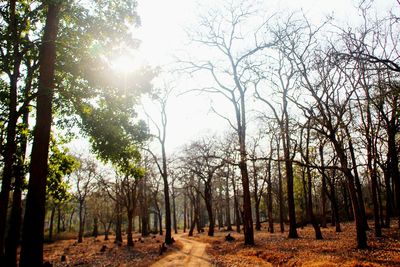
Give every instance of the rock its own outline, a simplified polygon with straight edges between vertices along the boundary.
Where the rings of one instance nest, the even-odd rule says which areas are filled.
[[[100,250],[100,252],[105,252],[107,248],[107,246],[105,245],[103,245]]]
[[[235,238],[230,235],[230,233],[226,236],[225,237],[225,241],[231,242],[235,241]]]

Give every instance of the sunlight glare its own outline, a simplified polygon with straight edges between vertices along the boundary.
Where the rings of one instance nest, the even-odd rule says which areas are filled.
[[[140,62],[137,60],[135,60],[127,55],[122,55],[116,58],[111,61],[111,67],[114,71],[118,73],[127,74],[135,71],[139,69],[141,66]]]

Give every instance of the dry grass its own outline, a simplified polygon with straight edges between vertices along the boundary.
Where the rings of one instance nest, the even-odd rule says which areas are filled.
[[[85,238],[83,243],[77,243],[76,239],[59,241],[49,244],[45,244],[44,251],[44,260],[53,264],[53,266],[138,266],[147,266],[163,257],[159,255],[159,248],[163,241],[164,236],[152,236],[140,239],[144,242],[138,241],[140,235],[134,235],[135,240],[134,247],[126,247],[126,240],[124,240],[124,244],[120,246],[113,242],[114,238],[112,235],[109,241],[104,241],[102,236],[95,238],[91,237]],[[167,252],[179,249],[180,247],[179,243],[169,247]],[[66,262],[61,262],[62,255],[66,256]],[[106,246],[105,252],[101,252],[102,246]]]
[[[346,266],[350,267],[395,266],[400,266],[400,231],[394,226],[389,229],[383,229],[383,237],[375,239],[373,230],[368,232],[368,243],[370,247],[364,250],[356,249],[356,241],[354,223],[344,223],[342,226],[342,233],[336,233],[334,227],[330,227],[326,229],[322,229],[324,240],[315,240],[314,232],[312,227],[308,226],[297,230],[300,238],[296,239],[287,239],[287,233],[275,233],[271,234],[264,230],[255,233],[255,238],[256,246],[252,247],[246,246],[244,244],[243,234],[231,233],[231,235],[237,239],[230,244],[223,239],[227,232],[216,232],[215,237],[209,237],[204,233],[196,235],[200,241],[209,243],[210,245],[207,251],[213,259],[213,262],[218,266],[311,266],[315,267]],[[275,229],[279,229],[276,225]]]

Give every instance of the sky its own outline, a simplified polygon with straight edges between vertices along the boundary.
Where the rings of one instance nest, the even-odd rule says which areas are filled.
[[[160,66],[167,69],[175,64],[175,55],[180,53],[187,48],[188,40],[185,30],[196,26],[196,19],[202,10],[216,5],[221,0],[205,0],[201,1],[191,0],[138,0],[138,13],[141,18],[141,27],[133,31],[136,37],[142,41],[139,53],[141,62],[153,66]],[[184,144],[197,137],[209,133],[220,132],[229,127],[226,122],[210,111],[210,96],[191,93],[178,96],[171,95],[168,105],[168,117],[167,148],[170,152],[177,149]],[[301,9],[316,23],[327,15],[333,15],[341,21],[356,17],[354,13],[354,2],[350,0],[296,0],[267,0],[259,2],[268,10],[297,10]],[[186,77],[175,76],[172,78],[164,73],[158,78],[159,84],[166,84],[173,87],[178,91],[183,91],[192,86]],[[144,109],[157,119],[158,113],[149,101],[144,101]],[[222,112],[230,112],[230,108],[224,103],[213,103],[222,106]],[[381,0],[377,1],[379,5],[389,5],[392,0]],[[190,53],[196,53],[199,51],[186,51]]]

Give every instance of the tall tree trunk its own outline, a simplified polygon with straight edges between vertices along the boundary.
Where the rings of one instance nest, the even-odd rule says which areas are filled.
[[[353,168],[354,176],[354,181],[356,188],[357,198],[359,203],[360,213],[360,218],[362,219],[364,226],[365,230],[369,230],[365,209],[365,206],[363,197],[362,188],[358,173],[357,166],[356,158],[354,153],[354,149],[350,134],[347,128],[346,129],[346,133],[349,138],[348,142],[349,146],[349,149],[351,157]],[[351,191],[350,193],[350,198],[351,196]]]
[[[97,238],[98,234],[98,217],[96,216],[94,216],[93,221],[93,229],[92,236],[96,238]]]
[[[184,210],[183,221],[184,219],[183,229],[183,233],[186,233],[187,223],[187,194],[185,191],[184,196],[184,201],[183,206]]]
[[[247,245],[254,245],[254,239],[253,222],[252,213],[251,200],[247,162],[246,137],[246,120],[245,97],[245,91],[242,87],[237,76],[236,69],[237,68],[233,67],[235,74],[234,73],[235,81],[236,85],[239,90],[240,94],[240,105],[235,104],[237,123],[237,127],[239,146],[240,157],[239,160],[239,167],[241,174],[242,185],[243,193],[243,227],[245,243]]]
[[[308,205],[309,213],[312,225],[314,229],[316,238],[318,240],[323,239],[321,231],[318,223],[313,211],[312,198],[312,189],[311,172],[309,167],[307,167],[308,185]]]
[[[50,218],[49,235],[49,241],[53,241],[53,231],[54,221],[54,217],[56,209],[55,205],[52,205]]]
[[[52,100],[54,84],[54,72],[56,53],[55,41],[57,36],[59,19],[60,1],[53,4],[49,4],[48,7],[43,40],[39,57],[39,81],[37,101],[36,126],[35,126],[33,143],[31,157],[30,177],[26,202],[26,207],[24,219],[20,261],[20,266],[40,266],[43,262],[43,249],[45,209],[45,201],[46,181],[48,169],[48,155],[52,117]]]
[[[17,249],[20,242],[21,231],[22,215],[22,189],[25,179],[25,161],[27,144],[28,140],[27,136],[21,136],[20,145],[18,151],[18,165],[15,170],[15,180],[14,185],[13,200],[9,223],[9,228],[6,241],[5,253],[6,259],[6,266],[17,266]],[[28,69],[28,81],[27,81],[24,94],[26,100],[31,90],[32,81],[33,77],[33,71],[30,69]],[[29,109],[25,108],[23,112],[23,122],[25,129],[28,129],[29,119]]]
[[[231,218],[230,204],[229,187],[229,172],[225,180],[225,204],[226,212],[225,210],[226,216],[226,223],[227,231],[232,231]]]
[[[141,219],[142,229],[141,233],[143,237],[145,237],[149,235],[149,230],[150,222],[148,209],[147,198],[147,187],[146,178],[143,178],[141,182],[141,186],[140,190],[141,192],[141,196],[139,200],[140,204],[141,212],[142,216]]]
[[[398,228],[400,228],[400,178],[399,163],[398,154],[399,154],[396,142],[396,122],[395,115],[392,115],[392,118],[389,124],[387,132],[388,136],[388,148],[387,157],[389,158],[388,171],[391,175],[392,181],[394,184],[394,194],[396,201],[392,203],[397,208],[396,213],[398,217]],[[393,113],[395,114],[395,109],[393,109]],[[398,103],[395,100],[394,103]]]
[[[134,216],[133,207],[132,207],[128,209],[127,214],[128,223],[127,234],[127,246],[132,247],[134,245],[132,233],[132,227]]]
[[[4,255],[4,246],[6,227],[8,206],[9,204],[9,196],[11,188],[11,183],[13,172],[12,168],[15,161],[16,143],[15,136],[16,138],[16,126],[18,118],[17,113],[17,100],[18,80],[20,73],[20,69],[21,55],[19,51],[19,41],[17,20],[16,13],[16,1],[11,0],[9,5],[10,7],[10,20],[8,32],[10,36],[13,58],[12,60],[13,66],[12,74],[9,76],[10,80],[10,87],[8,103],[8,113],[7,130],[6,128],[7,136],[3,157],[4,165],[2,172],[2,185],[0,195],[0,261]]]
[[[122,235],[122,214],[121,205],[117,200],[116,202],[116,206],[115,223],[115,238],[114,243],[118,243],[118,242],[122,243],[123,242]]]
[[[188,236],[193,236],[193,232],[196,224],[199,232],[200,225],[199,218],[199,208],[200,210],[198,198],[198,192],[195,197],[192,193],[193,198],[192,199],[192,211],[193,209],[192,219],[189,231]]]
[[[154,212],[153,215],[153,227],[152,232],[157,233],[158,231],[158,217],[157,212]]]
[[[244,150],[241,153],[241,160],[239,164],[239,166],[241,173],[242,177],[243,195],[243,227],[245,238],[245,244],[248,245],[254,245],[254,241],[253,224],[251,208],[251,200],[250,195],[249,180],[247,168],[246,157]]]
[[[388,228],[390,227],[390,219],[393,211],[392,210],[392,197],[391,184],[390,180],[391,176],[388,171],[387,167],[383,169],[386,191],[385,189],[386,200],[386,204],[385,209],[386,210],[385,217],[385,224],[384,226]],[[388,166],[388,163],[385,165]]]
[[[258,201],[259,197],[258,192],[258,175],[256,167],[256,161],[254,158],[252,161],[253,174],[254,192],[255,210],[255,220],[256,218],[255,228],[258,232],[259,231],[261,230],[260,213],[260,202]]]
[[[72,223],[73,217],[75,213],[75,209],[73,209],[70,214],[69,220],[69,224],[68,231],[71,232],[72,230]]]
[[[61,231],[61,204],[60,204],[58,205],[57,206],[57,236]]]
[[[347,179],[347,185],[349,190],[350,198],[352,203],[353,211],[355,219],[357,236],[357,247],[361,249],[367,247],[367,240],[365,224],[365,217],[363,217],[362,208],[360,207],[359,196],[356,189],[355,184],[355,177],[352,173],[348,166],[347,158],[340,143],[331,135],[331,140],[334,146],[340,162],[342,171]],[[349,152],[354,155],[354,150]],[[353,147],[351,145],[350,149]],[[365,215],[365,209],[364,212]]]
[[[325,174],[325,170],[323,152],[323,145],[320,145],[319,147],[319,151],[321,163],[321,174],[322,172],[321,179],[321,190],[322,210],[322,214],[321,227],[325,228],[327,227],[326,210],[326,194],[327,190]],[[332,209],[332,213],[334,212]]]
[[[277,144],[277,151],[278,163],[277,161],[278,169],[278,191],[279,211],[279,218],[280,230],[282,234],[284,231],[284,215],[283,196],[283,188],[281,167],[280,154],[280,142],[278,137]]]
[[[235,219],[236,229],[237,233],[240,233],[241,229],[240,230],[241,222],[239,209],[238,196],[238,195],[236,187],[235,178],[233,173],[232,176],[232,183],[234,195],[234,209]]]
[[[310,220],[310,218],[308,206],[308,200],[307,187],[307,183],[305,178],[306,174],[306,171],[304,167],[302,167],[301,176],[303,193],[302,196],[302,200],[300,200],[300,207],[302,210],[301,215],[302,213],[302,219],[301,228],[303,229],[304,226],[307,225]]]
[[[176,198],[175,194],[175,190],[173,186],[172,185],[172,189],[173,197],[172,195],[173,213],[173,226],[175,234],[179,233],[178,232],[177,222],[176,209],[176,203],[175,198]]]
[[[344,206],[347,219],[349,221],[354,219],[354,216],[352,210],[349,206],[349,198],[347,194],[348,194],[348,189],[346,183],[342,183],[342,191],[344,203]],[[351,200],[350,201],[351,203]]]
[[[22,203],[21,199],[22,195],[22,189],[23,176],[18,179],[17,178],[13,195],[13,204],[10,217],[9,225],[9,229],[6,241],[5,252],[5,260],[6,266],[15,267],[17,266],[17,249],[20,242],[21,223],[22,217],[21,219],[22,211]]]
[[[208,215],[209,223],[208,237],[209,236],[214,236],[214,232],[215,222],[213,213],[212,200],[211,181],[211,179],[205,183],[205,187],[204,194],[206,207]]]
[[[84,204],[83,200],[80,200],[79,203],[79,222],[78,239],[78,243],[82,243],[83,242],[84,226]]]
[[[289,233],[288,237],[291,238],[298,238],[298,236],[296,226],[296,219],[295,210],[294,195],[293,182],[294,179],[292,165],[292,161],[291,161],[288,148],[284,148],[286,173],[287,185],[288,202],[289,216]]]
[[[335,231],[337,232],[341,232],[340,220],[339,207],[337,201],[335,185],[336,170],[333,170],[331,176],[331,181],[325,174],[325,172],[321,172],[325,180],[328,181],[330,188],[330,195],[332,214],[332,225],[335,225]],[[324,161],[322,155],[321,160],[321,165]],[[345,204],[345,209],[347,210],[348,209]]]
[[[310,159],[309,155],[310,151],[309,145],[310,139],[310,128],[308,124],[307,128],[306,147],[306,154],[305,156],[307,177],[308,191],[308,213],[310,217],[312,225],[314,229],[316,238],[317,240],[322,239],[323,239],[321,231],[318,223],[316,219],[313,211],[312,196],[312,177],[310,165]]]
[[[272,208],[273,203],[272,200],[272,174],[271,170],[272,156],[272,141],[270,144],[271,150],[270,155],[270,159],[268,160],[267,169],[267,186],[268,184],[267,193],[267,200],[268,218],[268,230],[270,233],[274,233],[273,215]]]
[[[380,220],[379,210],[378,195],[378,185],[376,165],[376,147],[374,147],[374,143],[375,143],[373,139],[374,131],[373,127],[372,122],[370,103],[371,99],[370,100],[369,88],[365,88],[366,86],[363,87],[366,95],[366,122],[363,116],[361,116],[364,125],[365,131],[365,136],[367,140],[367,167],[369,176],[371,180],[371,186],[373,205],[374,214],[375,232],[375,237],[381,237],[382,235]],[[365,74],[363,71],[363,79],[365,82]]]

